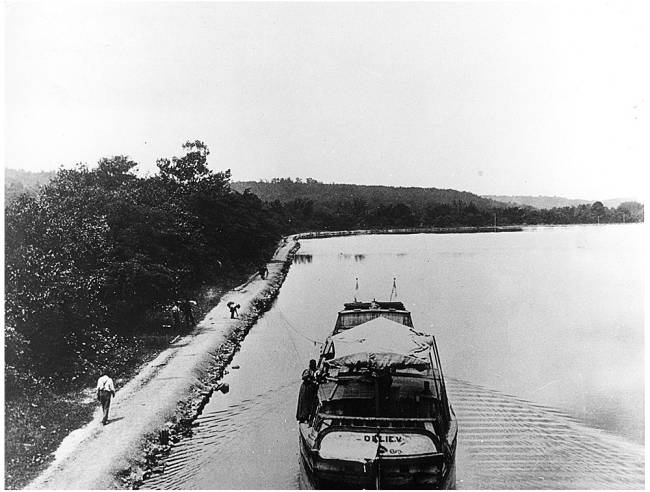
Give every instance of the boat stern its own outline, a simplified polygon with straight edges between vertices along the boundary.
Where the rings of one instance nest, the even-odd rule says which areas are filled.
[[[301,455],[306,469],[321,484],[343,484],[356,487],[376,487],[378,483],[384,488],[451,488],[449,483],[453,478],[453,459],[437,448],[434,437],[422,432],[379,432],[371,430],[332,430],[323,433],[311,447],[306,439],[302,439]]]

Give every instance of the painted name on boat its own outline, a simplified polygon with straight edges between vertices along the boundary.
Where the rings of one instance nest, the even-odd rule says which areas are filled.
[[[364,441],[368,442],[393,443],[400,443],[404,440],[402,436],[395,435],[381,436],[383,435],[376,436],[378,435],[364,435]]]

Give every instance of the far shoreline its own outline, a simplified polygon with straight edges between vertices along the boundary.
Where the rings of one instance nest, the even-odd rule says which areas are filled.
[[[462,234],[485,233],[518,232],[524,232],[536,228],[550,228],[584,226],[593,227],[599,227],[615,225],[633,225],[642,224],[645,222],[609,222],[600,224],[594,223],[545,224],[531,224],[500,226],[474,226],[440,227],[398,228],[366,229],[345,230],[331,231],[312,231],[286,236],[289,238],[293,237],[296,240],[302,240],[363,235],[384,235],[435,234]]]
[[[293,237],[297,240],[335,237],[361,235],[401,234],[438,234],[461,233],[484,233],[507,232],[520,232],[524,230],[522,226],[460,226],[458,227],[434,227],[412,228],[394,228],[372,229],[345,230],[333,231],[317,231],[295,234]]]

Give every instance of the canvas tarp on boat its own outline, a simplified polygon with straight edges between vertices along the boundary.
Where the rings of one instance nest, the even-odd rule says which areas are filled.
[[[429,351],[433,345],[433,337],[419,333],[412,328],[382,317],[379,317],[333,336],[330,341],[333,346],[334,357],[328,361],[329,367],[352,367],[356,366],[380,369],[391,367],[412,367],[423,368],[429,365]]]

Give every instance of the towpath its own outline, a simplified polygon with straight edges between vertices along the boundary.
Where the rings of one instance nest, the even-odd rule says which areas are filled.
[[[93,421],[67,436],[55,454],[55,460],[44,472],[25,488],[30,489],[109,489],[122,487],[115,475],[125,469],[141,454],[142,437],[161,428],[175,412],[177,403],[187,397],[192,385],[199,383],[199,377],[207,368],[213,353],[221,346],[239,321],[230,319],[227,303],[232,301],[241,305],[240,313],[245,313],[251,309],[253,301],[271,284],[281,278],[283,264],[294,242],[291,238],[278,248],[272,262],[268,264],[269,275],[265,281],[253,275],[247,282],[226,294],[198,325],[193,333],[180,339],[143,368],[138,375],[118,391],[111,406],[110,419],[108,426],[101,426],[101,408],[96,411]]]

